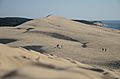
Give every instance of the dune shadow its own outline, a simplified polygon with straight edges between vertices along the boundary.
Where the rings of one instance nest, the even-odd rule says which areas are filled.
[[[111,61],[107,63],[106,62],[106,66],[107,66],[114,69],[120,69],[120,60],[116,61]]]
[[[105,71],[102,69],[95,68],[91,68],[87,70],[97,71],[95,72],[100,72],[100,73]]]
[[[108,61],[100,63],[97,63],[97,65],[102,66],[109,69],[120,69],[120,60],[115,60],[117,61]]]
[[[35,45],[31,45],[33,46],[21,46],[24,48],[28,50],[33,50],[41,53],[45,53],[46,51],[43,49],[41,48],[44,46]]]
[[[12,70],[14,71],[11,71],[2,76],[1,79],[9,79],[9,78],[17,75],[17,71],[16,70]]]
[[[72,38],[61,34],[55,33],[51,33],[51,36],[59,39],[67,40],[76,42],[80,42],[77,40]]]
[[[25,32],[22,33],[26,33],[34,29],[35,28],[27,28]]]
[[[58,70],[65,70],[65,68],[57,67],[51,64],[47,64],[39,62],[40,63],[34,63],[33,65],[46,68]]]
[[[90,70],[101,73],[105,71],[104,70],[99,68],[91,68],[79,67],[85,69]]]
[[[59,39],[67,40],[76,42],[80,42],[80,41],[72,38],[68,36],[57,33],[48,32],[38,31],[30,31],[33,33],[38,33],[46,35]]]
[[[0,43],[5,44],[17,41],[17,39],[13,39],[5,38],[0,38]]]

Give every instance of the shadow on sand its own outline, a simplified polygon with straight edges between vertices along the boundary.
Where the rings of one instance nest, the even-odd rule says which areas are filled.
[[[38,33],[46,35],[59,39],[68,40],[69,41],[80,42],[80,41],[72,38],[68,36],[63,35],[58,33],[47,32],[39,31],[29,31],[33,33]]]
[[[5,38],[0,38],[0,43],[5,44],[17,41],[17,39],[13,39]]]
[[[21,46],[24,48],[28,50],[33,50],[41,53],[45,53],[46,51],[43,49],[41,48],[44,46],[35,45],[31,45],[33,46]]]

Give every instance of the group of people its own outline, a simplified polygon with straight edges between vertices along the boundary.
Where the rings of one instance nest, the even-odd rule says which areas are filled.
[[[105,48],[101,48],[103,49],[101,50],[106,52],[108,50]]]
[[[55,48],[59,48],[59,49],[63,48],[63,45],[57,44]],[[107,48],[102,48],[102,51],[106,52],[107,50]]]

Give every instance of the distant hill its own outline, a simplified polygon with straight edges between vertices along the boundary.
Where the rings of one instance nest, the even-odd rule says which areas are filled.
[[[93,21],[81,20],[76,20],[72,19],[72,21],[74,21],[86,24],[99,26],[103,26],[103,23],[100,21]]]
[[[6,27],[4,26],[9,26],[13,27],[21,24],[28,21],[33,20],[31,19],[18,17],[3,17],[5,18],[0,18],[0,28],[2,26]]]

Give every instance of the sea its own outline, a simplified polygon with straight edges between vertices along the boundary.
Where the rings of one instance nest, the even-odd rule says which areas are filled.
[[[120,30],[120,20],[102,20],[104,21],[100,21],[104,24],[104,27],[113,29],[117,29]]]

